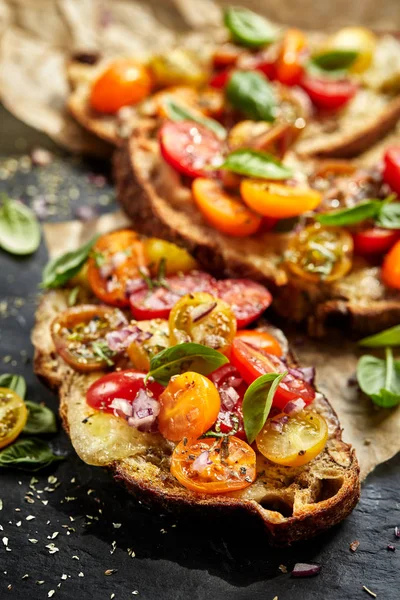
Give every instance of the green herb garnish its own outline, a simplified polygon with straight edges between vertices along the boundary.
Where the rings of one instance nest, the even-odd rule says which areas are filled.
[[[242,406],[244,423],[244,427],[249,444],[253,442],[263,427],[266,421],[271,408],[274,395],[279,384],[288,372],[283,373],[268,373],[257,378],[248,388],[244,396]]]
[[[226,94],[229,101],[233,107],[239,110],[244,114],[251,119],[256,120],[274,121],[277,109],[277,101],[272,86],[263,75],[254,71],[234,71],[230,78],[226,88]]]
[[[223,169],[251,177],[263,178],[271,180],[280,180],[290,178],[293,174],[292,170],[285,166],[274,157],[266,152],[250,149],[239,149],[229,153],[224,162],[217,168]]]
[[[0,210],[0,247],[10,253],[16,255],[26,255],[31,254],[36,251],[40,244],[41,235],[39,223],[35,215],[32,210],[23,204],[9,198],[5,193],[1,195],[2,204]]]
[[[224,14],[224,23],[230,33],[233,40],[238,43],[248,47],[256,48],[270,43],[276,39],[278,30],[273,24],[261,16],[245,8],[239,8],[229,7]]]

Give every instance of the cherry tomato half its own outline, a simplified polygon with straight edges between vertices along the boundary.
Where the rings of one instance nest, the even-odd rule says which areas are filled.
[[[303,74],[303,55],[307,45],[307,41],[303,32],[295,28],[289,28],[286,32],[284,37],[278,58],[275,65],[276,73],[276,77],[280,83],[290,86],[299,84]]]
[[[159,400],[161,405],[158,420],[159,431],[166,439],[177,442],[185,437],[190,440],[194,440],[209,429],[216,420],[220,409],[220,397],[215,385],[207,378],[200,374],[193,372],[187,372],[172,377],[164,392],[160,396]]]
[[[281,357],[283,353],[282,349],[278,341],[274,336],[267,332],[255,330],[242,330],[237,332],[236,339],[240,339],[247,344],[257,349],[259,349],[276,356]]]
[[[278,219],[294,217],[315,209],[320,203],[322,199],[321,193],[311,188],[285,185],[285,184],[253,179],[243,179],[241,183],[240,192],[243,199],[247,206],[252,210],[261,215]]]
[[[214,88],[218,90],[225,88],[228,82],[233,71],[229,66],[228,68],[222,70],[218,72],[212,76],[209,82],[210,87]]]
[[[322,452],[326,444],[328,437],[328,427],[324,418],[316,412],[308,411],[303,411],[290,417],[282,414],[276,416],[273,420],[278,421],[282,418],[282,431],[277,430],[271,426],[271,419],[267,420],[265,425],[257,437],[256,441],[258,450],[267,458],[272,462],[286,466],[297,467],[306,464]]]
[[[156,382],[149,382],[145,384],[144,380],[147,374],[131,370],[114,371],[96,380],[89,388],[86,395],[86,400],[88,405],[95,409],[115,414],[115,409],[110,407],[114,399],[126,400],[132,403],[140,390],[145,390],[157,400],[164,389],[161,385]]]
[[[28,411],[25,403],[21,397],[14,391],[8,388],[0,387],[0,448],[3,448],[14,441],[22,431],[26,423],[28,415]]]
[[[172,309],[178,301],[186,294],[194,292],[210,292],[214,289],[215,280],[207,273],[200,271],[192,271],[188,273],[180,275],[167,276],[159,285],[155,285],[151,291],[148,287],[141,287],[139,281],[139,289],[130,295],[129,301],[133,316],[138,320],[143,320],[159,318],[167,319]]]
[[[248,387],[237,369],[233,365],[228,363],[211,373],[209,377],[215,385],[220,395],[221,401],[221,407],[215,425],[215,431],[226,434],[234,432],[234,435],[242,439],[246,439],[244,428],[242,408],[243,397]]]
[[[231,357],[231,361],[241,374],[244,380],[249,384],[262,375],[273,372],[280,373],[287,370],[286,364],[276,356],[267,353],[261,350],[257,350],[240,339],[235,339],[232,344]],[[308,405],[315,397],[315,390],[305,381],[290,374],[288,374],[280,383],[275,393],[273,401],[273,405],[283,410],[288,402],[300,398]]]
[[[217,230],[225,234],[237,237],[242,237],[251,235],[259,229],[261,222],[261,217],[257,215],[247,208],[240,200],[224,191],[218,182],[211,179],[198,178],[193,181],[192,187],[193,195],[197,206],[208,223]]]
[[[51,325],[51,335],[58,354],[72,367],[76,370],[84,372],[103,369],[114,364],[114,354],[108,347],[105,337],[107,333],[119,328],[128,322],[121,311],[106,306],[92,305],[80,305],[67,310],[54,320]]]
[[[229,353],[232,341],[236,332],[236,319],[230,305],[206,292],[195,292],[184,296],[177,302],[171,312],[169,317],[170,339],[171,345],[191,341],[211,347],[225,354]]]
[[[301,81],[301,85],[315,105],[321,109],[332,110],[336,110],[342,107],[350,101],[356,94],[358,87],[356,83],[347,79],[338,80],[325,78],[320,78],[310,75],[305,75]]]
[[[392,147],[387,150],[384,156],[384,164],[383,177],[384,181],[388,184],[393,191],[400,196],[400,147]]]
[[[360,255],[377,255],[387,253],[400,237],[400,232],[396,230],[385,229],[377,227],[373,227],[371,228],[359,231],[353,234],[354,248],[354,253]]]
[[[209,494],[217,494],[247,488],[256,479],[256,456],[254,450],[244,441],[232,436],[221,440],[210,438],[198,441],[192,444],[185,443],[185,441],[180,442],[173,452],[171,463],[171,472],[183,486],[195,492]]]
[[[122,307],[127,306],[129,302],[126,291],[128,281],[139,278],[139,267],[144,267],[147,263],[143,242],[137,239],[137,234],[130,229],[125,230],[118,230],[101,236],[95,244],[88,262],[88,279],[91,287],[96,296],[106,303]]]
[[[385,256],[382,268],[382,278],[385,284],[390,287],[397,289],[400,289],[400,241],[398,241],[392,248],[386,256]]]
[[[192,121],[187,121],[173,122],[167,121],[161,128],[159,134],[160,147],[161,153],[166,162],[179,172],[185,175],[193,178],[202,176],[207,172],[206,168],[211,166],[215,163],[220,162],[221,152],[221,142],[211,130],[203,126]]]
[[[161,261],[165,260],[165,275],[173,275],[179,273],[186,273],[195,270],[197,265],[196,261],[185,249],[180,247],[175,244],[159,238],[146,238],[143,242],[148,261],[148,265],[151,275],[155,277],[158,275]]]
[[[94,83],[91,90],[90,99],[90,104],[93,109],[101,113],[114,114],[124,106],[137,104],[149,95],[152,85],[151,77],[147,68],[134,60],[130,59],[120,59],[113,62],[99,77]]]
[[[272,297],[269,291],[262,285],[247,279],[227,279],[216,282],[216,295],[230,305],[236,317],[237,323],[237,328],[241,329],[258,318],[272,302]]]

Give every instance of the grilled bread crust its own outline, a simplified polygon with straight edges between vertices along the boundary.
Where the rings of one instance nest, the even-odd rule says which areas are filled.
[[[206,512],[210,516],[217,511],[236,513],[258,520],[264,528],[269,541],[274,545],[287,545],[297,540],[311,537],[343,520],[353,509],[359,498],[359,468],[353,448],[342,441],[340,423],[330,403],[319,393],[311,407],[324,416],[329,426],[329,439],[323,452],[308,464],[298,468],[280,467],[259,456],[257,467],[257,480],[245,490],[229,494],[213,496],[194,493],[182,487],[170,473],[169,465],[173,445],[165,440],[158,434],[143,434],[133,429],[134,441],[127,456],[102,464],[110,469],[116,479],[138,498],[154,506],[176,511]],[[50,334],[50,324],[59,313],[67,308],[68,290],[53,290],[44,295],[38,308],[32,338],[35,349],[34,371],[59,393],[60,400],[60,413],[64,427],[81,457],[91,464],[100,464],[81,449],[85,447],[77,435],[76,420],[76,411],[91,412],[85,401],[87,388],[100,374],[77,374],[57,356]],[[90,429],[84,433],[90,437]]]

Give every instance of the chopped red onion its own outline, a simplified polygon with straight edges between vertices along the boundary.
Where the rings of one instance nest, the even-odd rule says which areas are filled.
[[[191,314],[192,322],[196,322],[198,321],[212,312],[217,305],[217,302],[211,302],[209,303],[204,303],[197,306],[192,310]]]
[[[294,377],[295,378],[303,380],[310,384],[313,384],[315,376],[315,367],[301,367],[303,368],[297,367],[299,368],[289,368],[289,373],[284,380],[288,381],[289,374]]]
[[[132,416],[128,418],[128,424],[133,427],[136,427],[139,431],[146,432],[155,431],[155,422],[160,410],[160,406],[158,402],[143,389],[140,389],[132,403]]]
[[[131,279],[127,281],[126,286],[126,295],[128,296],[133,293],[140,290],[147,286],[143,278],[137,278],[135,279]]]
[[[292,577],[307,577],[317,575],[321,570],[321,566],[315,564],[297,563],[294,567],[292,573],[291,572]]]
[[[114,411],[115,416],[126,417],[131,417],[133,411],[131,402],[125,399],[121,398],[114,398],[110,406]]]
[[[229,411],[233,409],[240,397],[240,396],[237,392],[234,387],[230,386],[222,386],[219,390],[221,401],[223,408]]]
[[[97,215],[96,209],[92,206],[86,205],[81,205],[76,208],[74,212],[75,216],[81,221],[88,221],[94,219]]]
[[[111,258],[111,263],[113,268],[115,269],[117,268],[126,262],[128,257],[127,256],[126,252],[122,251],[121,251],[114,253]]]
[[[394,534],[396,538],[400,538],[400,527],[396,526],[394,529]]]
[[[303,410],[306,405],[306,404],[304,400],[300,398],[296,398],[295,400],[289,401],[286,405],[283,410],[284,413],[291,416]]]
[[[192,470],[196,471],[200,473],[208,466],[212,464],[212,462],[210,459],[209,451],[207,450],[202,451],[199,455],[194,461],[192,465]]]
[[[395,552],[396,548],[394,545],[390,544],[387,545],[387,550],[394,552]]]
[[[49,215],[49,209],[46,198],[43,196],[36,196],[32,201],[31,208],[38,218],[40,220],[46,219]]]
[[[132,342],[137,341],[141,343],[152,337],[152,333],[143,331],[139,327],[135,326],[128,326],[121,329],[106,333],[106,341],[110,349],[114,352],[120,352],[127,348]]]
[[[48,166],[53,160],[53,154],[48,150],[44,148],[36,147],[31,152],[31,160],[33,165],[38,166]]]
[[[89,173],[88,178],[89,182],[98,188],[102,188],[106,185],[107,181],[105,176],[101,174],[91,173]]]
[[[282,433],[283,430],[283,426],[288,422],[289,418],[287,415],[283,415],[282,417],[269,420],[269,424],[270,428],[280,433]]]
[[[107,279],[111,276],[113,269],[111,262],[105,262],[107,263],[101,265],[99,268],[99,272],[102,279]]]

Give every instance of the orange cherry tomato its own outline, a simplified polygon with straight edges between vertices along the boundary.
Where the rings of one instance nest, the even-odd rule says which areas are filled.
[[[150,74],[146,67],[131,59],[123,58],[113,62],[99,77],[94,83],[91,90],[90,99],[90,106],[95,110],[102,113],[111,114],[115,113],[124,106],[137,104],[149,95],[152,86],[152,82]]]
[[[313,189],[305,187],[290,186],[285,184],[266,181],[249,179],[244,179],[241,183],[240,191],[243,199],[246,204],[250,209],[263,216],[281,219],[286,218],[294,217],[315,209],[320,203],[322,199],[321,193]]]
[[[225,234],[238,237],[242,237],[252,235],[258,230],[261,223],[261,217],[255,214],[251,211],[238,199],[226,193],[216,181],[204,178],[198,178],[193,181],[192,188],[194,199],[199,209],[208,223],[221,232]]]
[[[291,28],[286,31],[278,58],[275,65],[276,73],[276,77],[283,85],[297,85],[301,80],[303,72],[302,56],[307,46],[307,41],[303,32],[295,28]]]
[[[219,393],[212,381],[200,374],[193,372],[185,372],[185,373],[172,377],[164,392],[159,396],[160,406],[160,412],[158,418],[159,431],[167,440],[178,441],[185,437],[193,441],[209,429],[217,419],[221,404]]]
[[[126,294],[126,285],[129,280],[140,277],[139,268],[146,265],[146,253],[142,242],[137,238],[137,234],[131,230],[118,230],[100,237],[95,244],[88,262],[88,279],[91,287],[96,296],[106,303],[121,307],[129,305],[129,300]]]
[[[398,241],[392,248],[386,256],[385,256],[382,268],[382,279],[386,285],[393,288],[400,289],[400,241]]]
[[[171,461],[171,472],[183,486],[195,492],[209,494],[218,494],[246,488],[256,479],[256,453],[245,441],[233,436],[222,439],[210,438],[198,441],[192,444],[185,444],[185,440],[181,441],[175,449]]]
[[[260,331],[254,330],[242,330],[238,331],[235,337],[255,348],[260,349],[269,353],[281,357],[283,353],[282,349],[278,341],[274,336],[267,332]]]

